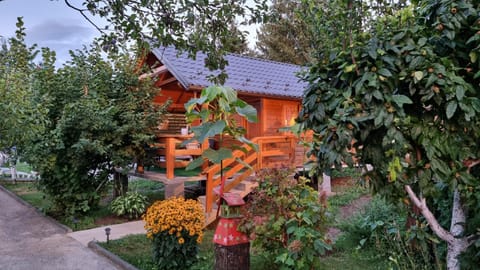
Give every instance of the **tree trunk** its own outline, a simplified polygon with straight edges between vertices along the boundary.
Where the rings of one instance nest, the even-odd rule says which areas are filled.
[[[414,205],[418,207],[428,223],[433,232],[441,239],[447,242],[447,270],[460,270],[461,268],[458,256],[467,250],[467,248],[474,242],[472,236],[463,236],[466,222],[466,215],[461,201],[460,194],[457,187],[454,191],[454,193],[450,231],[445,230],[439,223],[427,206],[425,198],[420,197],[415,194],[409,185],[405,185],[405,189]]]
[[[220,245],[215,243],[214,245],[215,255],[215,259],[214,270],[246,270],[250,269],[250,258],[249,251],[250,243],[246,243],[229,246]]]
[[[125,195],[128,190],[128,176],[119,172],[115,172],[114,175],[114,181],[113,196],[114,198]]]
[[[469,245],[467,237],[462,237],[464,232],[464,228],[466,220],[465,212],[463,207],[458,189],[455,189],[454,194],[453,203],[451,224],[450,229],[450,233],[454,236],[452,243],[448,243],[447,256],[447,269],[452,270],[460,270],[460,263],[458,257],[461,253],[465,252]]]

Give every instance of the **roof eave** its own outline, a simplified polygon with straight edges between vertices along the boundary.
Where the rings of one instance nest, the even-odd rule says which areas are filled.
[[[163,57],[163,54],[160,49],[156,48],[155,47],[152,51],[156,58],[160,61],[166,66],[168,70],[178,81],[184,88],[184,89],[188,89],[190,84],[188,80],[181,75],[181,71],[180,73],[171,62],[165,57]]]

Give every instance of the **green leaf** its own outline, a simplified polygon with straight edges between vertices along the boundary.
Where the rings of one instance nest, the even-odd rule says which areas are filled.
[[[186,169],[187,171],[192,170],[199,167],[203,164],[204,160],[203,157],[199,157],[195,159],[187,165]]]
[[[218,102],[219,107],[220,111],[225,112],[229,112],[231,111],[230,104],[226,99],[221,98],[217,100]]]
[[[376,60],[377,58],[377,52],[375,48],[370,48],[368,51],[369,56],[373,59]]]
[[[423,47],[427,42],[428,41],[427,38],[423,37],[419,39],[417,43],[420,47]]]
[[[218,149],[220,150],[216,150],[209,148],[207,149],[206,149],[202,155],[203,157],[216,164],[218,164],[223,160],[230,158],[232,158],[232,152],[230,149],[222,148]]]
[[[192,127],[192,131],[195,133],[195,137],[197,137],[198,141],[203,141],[208,138],[220,134],[222,134],[226,125],[225,121],[224,120],[220,120],[216,122],[206,122],[199,126]]]
[[[402,107],[404,103],[405,104],[411,104],[413,103],[411,99],[408,97],[404,95],[392,95],[392,101],[396,103],[399,107]]]
[[[477,71],[474,76],[474,79],[476,79],[480,78],[480,71]]]
[[[477,61],[478,56],[476,52],[474,51],[473,51],[469,53],[470,60],[473,64],[474,63]]]
[[[185,110],[188,112],[190,112],[195,108],[198,103],[199,99],[193,98],[188,101],[188,102],[184,104]]]
[[[456,101],[450,101],[447,105],[446,111],[446,115],[449,120],[454,114],[457,109],[457,105],[458,105]]]
[[[416,70],[421,69],[421,65],[422,65],[425,59],[425,58],[421,56],[416,56],[418,57],[414,57],[412,61],[409,64],[409,68],[413,70]]]
[[[205,97],[206,100],[205,101],[209,102],[213,100],[218,97],[221,92],[222,94],[222,88],[218,86],[214,85],[215,86],[210,86],[202,90],[202,92],[201,96],[204,97]]]
[[[465,90],[463,86],[459,85],[456,88],[456,96],[457,100],[461,101],[463,98],[465,94]]]
[[[438,78],[435,74],[430,74],[427,80],[426,87],[430,87]]]
[[[406,33],[405,32],[401,32],[397,34],[392,38],[392,41],[397,41],[403,38],[404,37]]]
[[[374,124],[376,127],[380,126],[380,123],[381,125],[383,121],[385,116],[385,112],[384,110],[380,110],[380,111],[377,115],[374,120]]]
[[[221,87],[221,90],[225,98],[228,103],[235,103],[233,102],[237,101],[237,92],[230,87]]]
[[[359,242],[360,246],[362,246],[366,243],[367,239],[365,238],[361,239]]]
[[[249,105],[242,107],[236,107],[236,110],[239,115],[244,117],[246,118],[248,122],[257,122],[258,120],[257,115],[257,111],[253,106]]]
[[[350,73],[350,72],[354,71],[354,70],[356,66],[356,64],[352,64],[350,65],[349,65],[344,68],[344,72],[346,73]]]
[[[383,96],[381,92],[378,90],[374,90],[376,91],[373,91],[372,95],[377,99],[379,100],[383,100]]]
[[[391,77],[393,74],[390,72],[391,71],[385,68],[380,68],[382,69],[378,70],[378,74],[379,74],[385,77]]]

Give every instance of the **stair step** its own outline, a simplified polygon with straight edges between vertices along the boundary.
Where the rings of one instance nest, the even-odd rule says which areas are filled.
[[[258,186],[258,182],[256,182],[254,178],[250,179],[247,178],[247,179],[238,184],[235,188],[236,189],[244,191],[246,191],[250,192],[254,187]]]
[[[243,198],[249,194],[252,190],[254,187],[258,186],[258,181],[257,183],[255,174],[252,174],[252,175],[248,177],[228,192],[236,193],[241,194],[239,195]],[[207,226],[215,221],[217,216],[217,211],[218,207],[217,204],[214,204],[211,211],[208,213],[206,213],[206,220],[205,225]],[[202,204],[205,209],[206,201],[206,197],[204,194],[203,196],[199,196],[198,199]],[[226,184],[228,184],[234,181],[234,177],[226,179]]]

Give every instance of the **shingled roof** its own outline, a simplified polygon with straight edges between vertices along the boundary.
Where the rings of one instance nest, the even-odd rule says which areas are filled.
[[[224,84],[242,93],[258,94],[262,95],[287,97],[296,98],[301,98],[307,84],[297,77],[296,74],[301,71],[301,67],[296,65],[272,61],[234,54],[227,54],[226,59],[229,63],[225,70],[229,77]],[[208,76],[215,73],[205,67],[204,60],[206,55],[202,53],[197,53],[195,61],[188,57],[186,53],[179,54],[173,47],[166,47],[152,49],[153,53],[177,79],[186,90],[192,87],[206,87],[213,84],[207,80]]]

